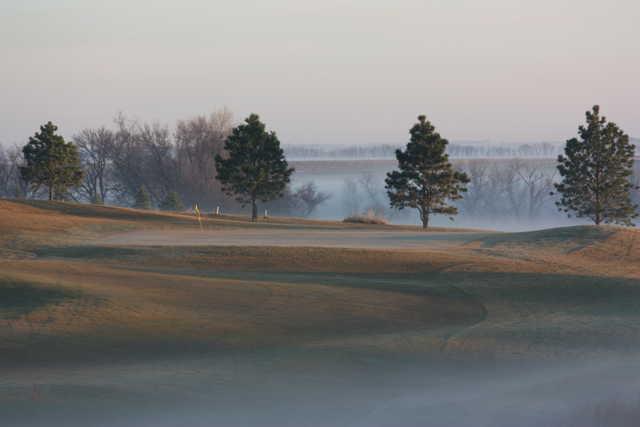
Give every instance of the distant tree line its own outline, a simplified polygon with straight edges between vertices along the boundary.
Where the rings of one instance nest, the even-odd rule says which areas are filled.
[[[555,161],[551,159],[514,159],[476,159],[452,160],[452,165],[455,169],[464,172],[469,178],[463,198],[451,202],[466,222],[482,224],[490,224],[500,220],[518,224],[523,223],[534,224],[543,220],[559,216],[551,193],[558,178]],[[343,182],[337,207],[344,216],[351,216],[372,212],[375,216],[401,220],[408,217],[404,213],[395,209],[389,205],[385,189],[384,177],[380,173],[364,172],[354,177],[346,178]]]
[[[552,199],[551,192],[558,175],[553,161],[542,159],[521,159],[517,158],[494,161],[478,160],[462,160],[457,165],[469,175],[470,181],[467,185],[468,190],[464,198],[457,205],[466,215],[484,218],[499,218],[504,216],[504,212],[509,212],[511,218],[515,221],[525,221],[531,223],[541,216],[545,208],[549,208]]]
[[[23,198],[28,197],[29,193],[28,184],[22,177],[20,173],[20,168],[23,164],[23,155],[21,147],[12,147],[4,149],[0,145],[0,197],[7,198]]]
[[[223,185],[217,174],[216,156],[224,154],[226,141],[234,129],[232,114],[227,110],[221,110],[209,116],[200,116],[185,120],[178,121],[174,129],[158,124],[141,123],[119,114],[112,128],[103,127],[83,130],[66,142],[58,133],[55,125],[47,122],[25,147],[0,148],[0,197],[15,198],[47,198],[99,204],[106,203],[124,206],[178,210],[198,204],[202,209],[214,210],[218,205],[228,211],[238,210],[242,204],[223,190]],[[313,183],[306,183],[292,189],[287,182],[277,194],[278,198],[262,197],[264,207],[275,214],[308,215],[329,196],[318,191]],[[62,178],[69,165],[78,162],[73,178],[58,184],[46,185],[46,170],[55,167],[58,158],[57,178]],[[71,150],[64,161],[50,142],[54,142]],[[38,155],[41,160],[38,167],[35,161]]]
[[[504,158],[555,158],[562,153],[562,145],[550,143],[512,144],[492,144],[480,142],[472,144],[448,143],[446,150],[448,156],[453,159]],[[390,159],[395,158],[395,152],[401,146],[388,144],[380,145],[360,145],[329,148],[312,145],[288,145],[283,148],[288,158],[295,160],[336,159],[354,160],[373,159]]]
[[[251,219],[258,219],[258,203],[275,213],[309,215],[330,196],[317,191],[312,182],[291,190],[290,179],[294,171],[289,165],[276,133],[268,130],[254,113],[234,128],[230,112],[223,110],[208,117],[201,116],[178,122],[172,133],[166,125],[140,123],[118,115],[114,128],[85,129],[66,142],[52,121],[42,125],[21,149],[15,148],[0,152],[0,197],[27,197],[117,204],[145,209],[154,207],[170,211],[179,211],[190,205],[211,209],[221,205],[231,209],[251,206]],[[394,210],[415,209],[425,230],[433,215],[455,216],[461,207],[467,212],[487,213],[496,208],[495,201],[498,196],[514,216],[532,218],[538,215],[548,196],[554,196],[557,208],[571,216],[589,219],[596,224],[607,223],[631,225],[638,214],[638,194],[640,187],[634,161],[635,147],[628,136],[614,123],[601,116],[599,106],[594,106],[586,115],[586,124],[579,127],[578,136],[567,141],[563,153],[557,156],[557,169],[552,171],[535,162],[518,159],[490,169],[477,160],[467,160],[462,167],[450,161],[451,145],[422,114],[410,130],[410,139],[405,148],[394,150],[398,168],[387,173],[385,184],[388,207]],[[378,198],[377,184],[365,175],[359,183],[370,198],[370,211],[384,211],[385,202]],[[355,186],[350,197],[355,201]],[[546,152],[543,144],[538,153]]]
[[[588,219],[596,224],[609,223],[630,226],[638,215],[638,205],[633,201],[634,194],[639,188],[633,176],[635,148],[627,134],[600,114],[600,107],[596,105],[585,113],[586,124],[578,128],[578,137],[567,140],[564,151],[557,159],[557,170],[560,177],[559,182],[553,182],[553,187],[559,196],[556,202],[557,208],[571,216]],[[410,130],[410,140],[404,149],[395,150],[398,168],[386,174],[386,188],[391,207],[399,209],[412,208],[417,210],[424,229],[428,226],[432,214],[457,215],[458,208],[454,202],[462,200],[472,179],[465,172],[451,165],[447,151],[448,141],[439,135],[425,116],[418,116],[418,122]],[[500,181],[507,184],[517,175],[520,182],[524,184],[519,199],[524,195],[530,215],[534,214],[544,194],[552,183],[540,171],[519,167],[500,171],[504,174]],[[480,180],[481,173],[475,172],[476,183]],[[508,194],[509,199],[518,195]],[[513,204],[514,211],[518,205]]]

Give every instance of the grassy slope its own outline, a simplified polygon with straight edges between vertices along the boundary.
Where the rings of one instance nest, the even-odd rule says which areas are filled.
[[[280,346],[364,349],[368,351],[480,357],[567,357],[605,351],[635,351],[640,329],[640,240],[638,231],[585,227],[485,236],[474,242],[460,240],[447,249],[427,245],[421,250],[316,248],[310,247],[153,247],[85,245],[109,233],[141,229],[193,229],[199,227],[190,216],[160,214],[124,209],[42,202],[18,203],[0,201],[0,300],[0,346],[3,362],[16,364],[144,357],[160,354]],[[352,229],[349,225],[327,222],[273,220],[266,224],[250,224],[239,218],[207,219],[206,226],[233,232],[240,227],[268,228],[279,235],[302,228],[333,232]],[[398,230],[393,227],[368,227],[373,230]]]

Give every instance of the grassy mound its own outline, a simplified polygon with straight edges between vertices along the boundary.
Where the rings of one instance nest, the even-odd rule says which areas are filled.
[[[144,210],[111,206],[86,204],[54,201],[28,200],[18,200],[6,201],[0,200],[0,204],[4,205],[14,205],[12,210],[15,212],[24,209],[26,213],[35,214],[38,210],[40,215],[47,215],[51,218],[58,216],[69,216],[99,220],[126,221],[159,222],[165,222],[169,224],[193,224],[193,216],[185,214],[167,212]]]

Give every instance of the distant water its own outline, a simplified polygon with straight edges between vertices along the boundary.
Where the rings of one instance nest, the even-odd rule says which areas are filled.
[[[392,223],[407,225],[419,225],[418,213],[411,208],[401,211],[389,209],[384,180],[387,173],[396,167],[396,161],[391,159],[376,159],[374,160],[312,160],[291,162],[296,171],[292,178],[292,184],[294,188],[308,182],[315,182],[318,191],[329,193],[332,197],[316,209],[312,216],[317,219],[340,220],[356,211],[363,212],[373,205],[385,210],[384,214]],[[434,216],[432,222],[433,226],[453,226],[486,228],[507,231],[520,231],[587,223],[585,221],[570,219],[558,211],[552,199],[545,195],[545,202],[538,215],[532,219],[518,217],[508,209],[503,209],[497,214],[480,216],[467,214],[461,207],[461,212],[452,220],[444,216]],[[476,159],[480,162],[505,167],[510,159]],[[547,170],[555,168],[555,162],[550,159],[537,161],[544,163]],[[454,160],[454,165],[461,166],[463,162]]]

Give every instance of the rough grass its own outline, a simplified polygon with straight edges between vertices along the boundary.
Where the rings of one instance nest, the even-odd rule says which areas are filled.
[[[136,230],[200,230],[200,224],[192,214],[184,213],[173,213],[62,202],[53,202],[22,200],[0,200],[0,255],[13,251],[30,250],[44,245],[74,242],[85,244],[92,239],[114,233]],[[302,231],[338,231],[351,229],[363,231],[372,228],[364,224],[351,224],[335,221],[320,221],[295,218],[287,218],[271,217],[256,223],[250,221],[249,217],[232,215],[216,216],[204,216],[202,221],[203,229],[208,231],[231,230]],[[395,230],[414,231],[416,227],[398,226],[389,227]],[[459,229],[435,228],[431,231],[457,231],[462,232],[470,230]]]
[[[482,235],[441,232],[433,239],[429,234],[391,226],[377,227],[277,219],[272,223],[253,225],[232,217],[206,219],[212,239],[202,246],[151,245],[103,244],[105,237],[128,230],[152,229],[156,234],[170,231],[172,236],[200,231],[192,216],[100,207],[41,202],[17,203],[0,201],[0,230],[3,234],[0,268],[2,272],[0,335],[5,361],[93,360],[97,357],[150,357],[154,355],[218,349],[270,348],[276,346],[362,348],[384,352],[414,352],[488,358],[570,358],[601,351],[636,351],[640,328],[640,242],[637,231],[608,227],[575,227],[528,233],[486,233]],[[298,246],[275,246],[250,244],[257,234],[248,233],[245,224],[264,238],[297,239]],[[333,247],[314,247],[320,236],[340,236],[343,232],[349,240],[336,239]],[[223,235],[238,236],[243,245],[213,245]],[[380,248],[357,246],[370,233],[376,233]],[[404,249],[392,248],[400,237],[413,244]],[[344,240],[354,247],[338,247]]]
[[[415,330],[436,330],[442,327],[461,327],[475,323],[482,317],[483,309],[476,301],[463,294],[431,291],[427,289],[417,292],[388,283],[384,286],[351,286],[325,282],[320,278],[306,276],[303,286],[296,282],[274,280],[268,281],[246,277],[212,277],[110,268],[84,262],[44,261],[23,261],[0,265],[10,280],[27,280],[45,289],[51,280],[82,293],[85,298],[66,305],[38,306],[30,302],[32,309],[22,316],[13,319],[10,328],[0,329],[0,336],[22,344],[4,353],[5,358],[21,360],[54,340],[60,340],[66,344],[45,353],[47,360],[66,359],[83,360],[96,353],[121,357],[120,349],[131,355],[137,353],[149,355],[159,348],[170,353],[199,349],[252,348],[259,346],[316,344],[328,338],[336,339]],[[31,288],[25,288],[24,294],[32,297]]]
[[[315,247],[310,247],[216,246],[87,246],[77,246],[44,247],[33,252],[40,257],[94,261],[104,264],[110,263],[138,269],[159,269],[165,272],[191,270],[253,272],[297,272],[346,273],[368,273],[372,274],[434,272],[442,270],[472,269],[476,271],[542,271],[541,266],[536,263],[497,259],[491,261],[491,265],[486,265],[487,258],[479,254],[453,251],[449,252],[436,250],[410,251]]]
[[[324,404],[333,396],[364,424],[397,411],[399,421],[416,414],[414,425],[423,425],[437,411],[456,414],[465,410],[466,398],[478,395],[495,408],[519,403],[533,414],[544,400],[550,403],[576,372],[545,376],[550,382],[533,382],[531,394],[518,395],[521,377],[508,375],[505,394],[493,394],[495,376],[504,366],[535,367],[550,362],[572,367],[593,358],[630,356],[635,361],[640,350],[640,240],[638,231],[609,227],[575,227],[529,233],[470,233],[454,230],[425,233],[414,228],[283,219],[251,224],[241,217],[206,218],[202,232],[192,217],[95,206],[0,202],[0,418],[12,425],[82,424],[113,413],[123,417],[103,425],[125,425],[128,414],[152,413],[163,419],[165,408],[180,408],[180,416],[191,412],[188,405],[207,408],[223,417],[210,422],[217,425],[262,425],[278,404],[287,409],[277,424],[301,425],[308,421],[310,402]],[[562,426],[635,426],[638,405],[606,403],[577,412]],[[228,415],[246,413],[247,401],[260,421],[229,422]],[[339,419],[342,406],[325,407],[318,420]],[[455,404],[437,403],[455,391]],[[638,364],[620,367],[620,379]],[[528,382],[540,373],[532,368]],[[580,389],[581,396],[591,392],[588,386]],[[615,374],[607,383],[618,386]]]

